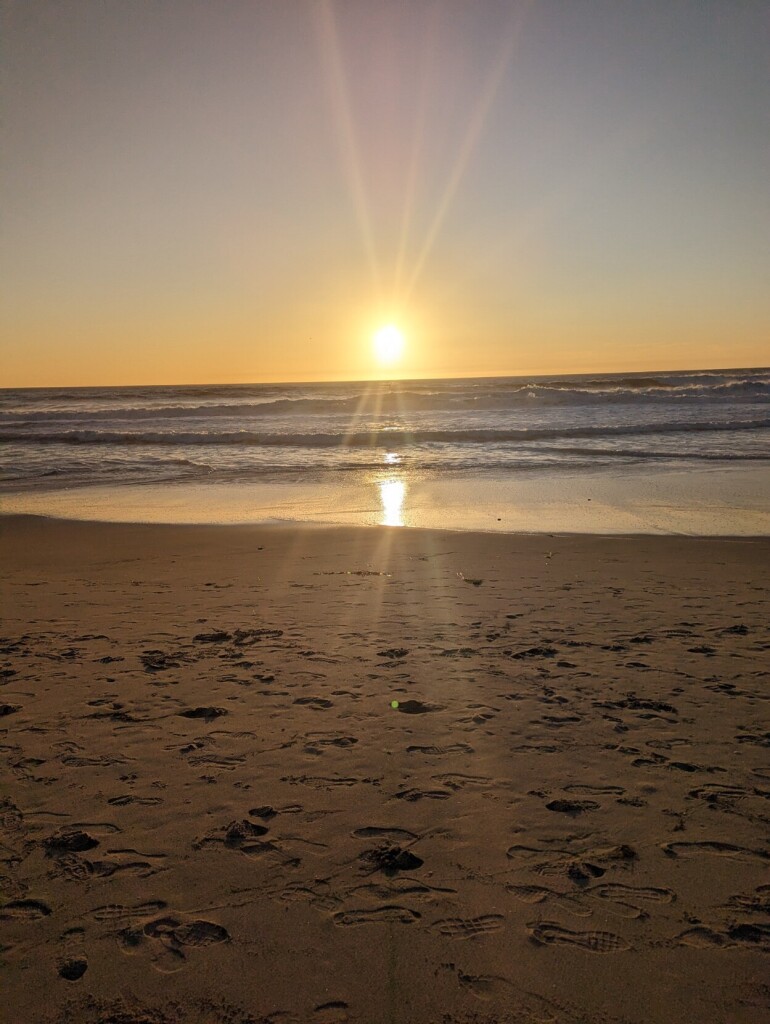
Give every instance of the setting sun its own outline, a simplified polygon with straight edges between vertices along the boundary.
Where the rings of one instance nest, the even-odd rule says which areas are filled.
[[[392,324],[381,326],[373,335],[373,345],[377,359],[382,363],[392,363],[399,359],[403,351],[405,340],[403,333],[398,327]]]

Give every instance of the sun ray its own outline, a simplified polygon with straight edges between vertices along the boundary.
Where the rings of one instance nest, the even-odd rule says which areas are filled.
[[[375,246],[368,201],[361,165],[349,95],[333,8],[331,0],[321,0],[314,8],[323,63],[328,77],[332,100],[332,110],[340,147],[343,166],[351,191],[353,204],[375,290],[381,295],[381,274]]]
[[[516,8],[511,18],[509,29],[503,33],[502,42],[497,58],[492,65],[467,127],[453,166],[409,279],[404,300],[410,297],[426,263],[486,122],[507,70],[527,12],[535,0],[528,0]]]
[[[421,74],[419,97],[415,109],[411,145],[411,157],[404,190],[404,200],[394,272],[394,293],[397,298],[400,294],[416,196],[418,171],[423,150],[423,142],[425,138],[428,108],[429,83],[434,66],[436,53],[434,42],[437,34],[436,25],[440,8],[440,0],[436,0],[428,14],[428,27],[425,33],[426,44]]]
[[[382,403],[382,391],[377,382],[372,382],[365,388],[351,416],[343,438],[343,443],[346,448],[350,445],[355,434],[360,432],[357,429],[363,416],[368,412],[373,421],[379,416]],[[372,448],[378,441],[378,437],[370,431],[370,444]],[[369,404],[371,399],[371,407]]]

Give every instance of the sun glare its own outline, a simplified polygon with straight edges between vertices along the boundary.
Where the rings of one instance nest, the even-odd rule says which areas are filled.
[[[379,363],[392,363],[399,359],[402,353],[405,341],[403,333],[398,327],[392,324],[388,324],[381,327],[375,332],[372,339],[375,353]]]

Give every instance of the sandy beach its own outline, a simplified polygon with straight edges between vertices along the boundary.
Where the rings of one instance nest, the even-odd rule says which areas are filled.
[[[8,1022],[111,1024],[395,1024],[626,1024],[755,1023],[770,1018],[767,973],[770,946],[767,581],[770,538],[536,536],[344,527],[176,526],[78,523],[19,516],[0,519],[3,620],[0,643],[0,725],[4,779],[0,825],[2,999]]]

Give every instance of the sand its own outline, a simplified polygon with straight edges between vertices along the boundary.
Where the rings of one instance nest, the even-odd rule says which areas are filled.
[[[750,1022],[767,1021],[770,936],[767,581],[770,539],[528,536],[346,528],[128,526],[10,517],[0,520],[3,615],[0,644],[0,743],[5,770],[0,834],[2,1001],[8,1021],[137,1024],[397,1022],[555,1024]]]

